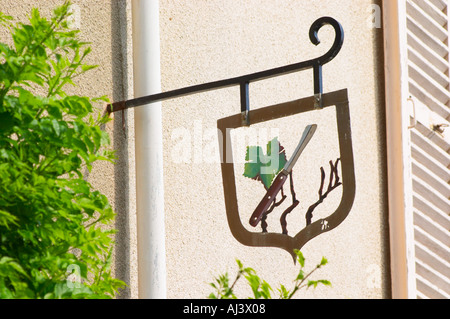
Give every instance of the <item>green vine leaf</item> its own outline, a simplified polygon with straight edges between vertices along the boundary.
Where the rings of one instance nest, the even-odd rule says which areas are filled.
[[[284,146],[283,148],[279,142],[277,137],[268,142],[265,155],[261,146],[248,146],[246,152],[246,156],[245,158],[246,162],[244,166],[244,176],[262,182],[266,189],[270,187],[275,177],[283,168],[287,162]]]
[[[234,292],[234,288],[239,280],[243,277],[247,280],[247,283],[253,293],[253,299],[272,299],[271,291],[272,293],[274,291],[269,283],[259,277],[254,269],[249,267],[244,267],[240,260],[236,260],[239,269],[235,278],[230,286],[231,282],[227,273],[216,278],[214,283],[210,283],[210,286],[214,288],[215,292],[211,293],[208,297],[210,299],[238,299]],[[293,297],[300,289],[312,287],[315,289],[320,284],[327,286],[331,286],[331,282],[325,279],[315,280],[307,280],[316,270],[327,263],[326,258],[323,257],[321,262],[315,268],[310,271],[305,273],[304,268],[305,259],[303,255],[299,250],[294,250],[297,257],[298,264],[300,267],[299,273],[297,277],[294,281],[294,287],[289,291],[284,285],[280,284],[280,288],[277,289],[280,299],[292,299]],[[247,298],[252,300],[252,297]]]

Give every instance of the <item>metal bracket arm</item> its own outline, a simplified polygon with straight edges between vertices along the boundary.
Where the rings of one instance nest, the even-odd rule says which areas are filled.
[[[106,111],[108,114],[129,108],[136,107],[192,94],[234,86],[240,86],[241,104],[241,112],[243,113],[245,122],[249,125],[250,123],[248,116],[250,110],[249,101],[249,83],[289,74],[295,72],[313,68],[314,82],[314,94],[321,99],[323,91],[322,78],[322,66],[332,60],[340,51],[342,47],[344,39],[344,32],[340,23],[331,17],[322,17],[315,21],[310,28],[309,35],[311,41],[314,45],[318,45],[320,41],[318,37],[318,33],[321,28],[326,25],[332,25],[336,34],[334,43],[329,51],[320,57],[315,59],[276,68],[233,78],[191,86],[179,89],[113,103],[107,106]],[[319,101],[318,106],[322,105]]]

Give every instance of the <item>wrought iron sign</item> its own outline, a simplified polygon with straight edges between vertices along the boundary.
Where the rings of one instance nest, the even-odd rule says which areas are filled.
[[[196,93],[233,86],[240,86],[241,113],[218,120],[217,125],[220,131],[219,140],[222,161],[221,166],[227,219],[232,234],[242,244],[255,247],[276,247],[286,250],[295,259],[294,249],[299,249],[313,238],[337,227],[349,215],[355,196],[355,178],[349,107],[347,89],[324,94],[322,83],[322,67],[333,59],[340,52],[344,39],[344,33],[341,24],[331,17],[322,17],[313,23],[309,32],[310,41],[315,45],[319,45],[318,31],[325,25],[332,25],[335,31],[335,40],[330,50],[318,58],[269,70],[224,80],[197,85],[171,91],[114,103],[107,106],[108,113]],[[249,231],[244,225],[240,215],[237,194],[235,172],[230,134],[232,130],[310,112],[319,112],[334,106],[336,112],[337,130],[340,156],[337,160],[331,161],[328,187],[324,190],[326,176],[325,170],[321,167],[321,183],[319,191],[319,200],[308,208],[305,216],[306,226],[296,234],[292,236],[287,232],[286,217],[299,205],[293,187],[292,170],[301,154],[308,147],[308,143],[318,128],[316,124],[311,124],[306,127],[292,155],[270,185],[248,221],[252,228],[261,223],[262,231]],[[249,98],[249,83],[308,69],[313,69],[314,85],[314,95],[294,101],[257,109],[250,111]],[[283,185],[289,180],[293,203],[283,213],[280,219],[282,233],[268,233],[266,226],[266,216],[287,198],[283,194]],[[342,187],[341,201],[337,209],[325,218],[314,220],[313,211],[330,192],[338,187]],[[282,191],[282,200],[277,202],[276,197]]]
[[[313,217],[309,209],[306,215],[306,227],[292,237],[285,230],[281,233],[257,232],[250,232],[243,224],[239,212],[235,179],[235,171],[231,141],[231,131],[243,126],[242,115],[238,114],[218,121],[218,128],[222,131],[221,150],[223,155],[222,174],[227,215],[230,229],[235,238],[244,245],[259,247],[277,247],[286,250],[295,259],[294,249],[299,249],[310,240],[319,235],[334,229],[346,218],[352,207],[355,195],[355,179],[348,98],[346,89],[322,95],[322,109],[334,106],[336,110],[337,127],[340,153],[340,158],[334,163],[330,161],[330,177],[327,191],[323,192],[325,173],[322,169],[322,181],[319,193],[319,203],[327,192],[338,186],[342,185],[342,194],[341,201],[337,209],[327,217],[313,222]],[[316,127],[312,125],[306,128],[297,148],[292,157],[283,170],[279,173],[249,220],[250,225],[256,226],[270,209],[276,207],[275,198],[282,185],[288,178],[296,160],[312,135]],[[250,112],[252,124],[261,123],[308,112],[317,111],[316,100],[314,96],[294,101],[255,110]],[[293,203],[283,215],[288,214],[299,204],[293,193]],[[338,162],[340,162],[341,170],[341,177],[338,172]]]

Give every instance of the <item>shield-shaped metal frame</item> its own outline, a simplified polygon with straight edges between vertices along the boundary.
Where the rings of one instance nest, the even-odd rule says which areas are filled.
[[[275,233],[260,233],[248,231],[243,225],[240,217],[237,197],[230,131],[247,125],[242,113],[218,120],[217,125],[219,132],[219,140],[221,159],[221,165],[225,202],[228,224],[233,236],[243,245],[255,247],[276,247],[286,250],[295,259],[294,249],[300,250],[308,241],[319,235],[332,230],[342,223],[349,213],[354,201],[356,189],[349,105],[347,89],[322,94],[321,104],[318,108],[317,96],[308,97],[297,100],[250,111],[248,117],[252,125],[316,110],[332,106],[336,107],[336,114],[341,166],[342,194],[341,202],[335,211],[327,217],[316,221],[302,229],[298,234],[293,237],[287,235]]]

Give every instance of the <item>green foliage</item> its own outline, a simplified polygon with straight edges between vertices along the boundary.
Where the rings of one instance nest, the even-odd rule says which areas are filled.
[[[95,103],[106,98],[92,98],[70,95],[65,92],[67,84],[74,85],[73,79],[94,67],[83,63],[91,48],[77,37],[79,31],[69,29],[67,21],[69,2],[56,8],[50,20],[41,16],[37,9],[32,10],[28,23],[13,23],[11,17],[0,12],[0,26],[10,29],[12,46],[0,42],[0,298],[111,298],[124,283],[112,277],[110,267],[113,242],[111,224],[114,214],[106,196],[95,190],[83,177],[83,173],[91,170],[94,162],[100,160],[114,161],[113,153],[106,147],[109,142],[108,134],[99,127],[108,120],[99,114],[93,117]],[[71,272],[67,269],[77,269],[81,282],[75,285],[67,280]]]
[[[261,146],[247,146],[244,168],[244,176],[253,179],[261,181],[267,190],[270,187],[275,177],[284,167],[287,161],[285,151],[278,141],[278,138],[274,138],[273,140],[268,142],[266,155]]]
[[[207,298],[212,299],[238,299],[234,292],[234,288],[239,279],[243,277],[245,278],[253,293],[253,297],[249,299],[272,299],[273,288],[269,284],[258,276],[253,268],[244,268],[241,261],[237,260],[237,264],[239,269],[235,279],[230,287],[230,282],[228,272],[216,278],[214,282],[210,283],[210,286],[214,288],[215,292],[210,294]],[[283,284],[278,289],[279,299],[292,299],[296,292],[301,289],[311,287],[316,288],[320,284],[327,286],[331,286],[331,283],[327,280],[310,280],[309,277],[317,270],[327,264],[327,259],[323,258],[319,264],[311,271],[305,274],[304,268],[305,266],[305,259],[303,255],[299,250],[295,250],[297,261],[300,267],[298,274],[294,281],[294,287],[289,291]]]

